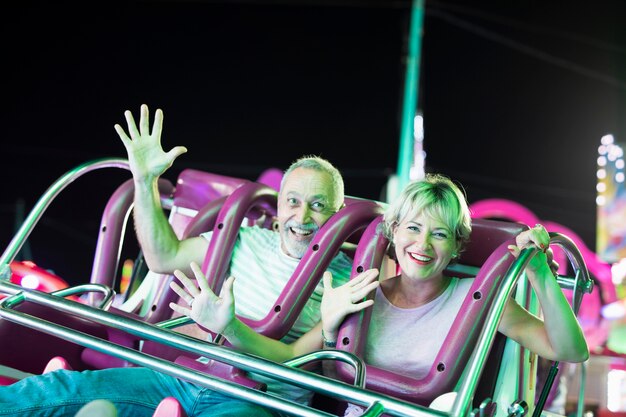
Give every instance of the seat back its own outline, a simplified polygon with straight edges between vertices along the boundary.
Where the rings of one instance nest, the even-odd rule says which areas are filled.
[[[499,289],[503,277],[514,259],[507,249],[508,244],[514,243],[514,237],[528,227],[515,223],[491,220],[475,219],[470,240],[452,273],[464,277],[471,275],[475,268],[479,268],[473,283],[430,370],[426,376],[420,379],[416,379],[367,364],[366,369],[367,378],[366,388],[422,405],[428,405],[433,399],[442,394],[453,390],[459,379],[469,358],[480,332],[481,328],[477,323],[483,323]],[[348,351],[364,358],[368,324],[371,317],[371,308],[348,317],[339,330],[337,349]],[[354,381],[354,374],[351,367],[338,362],[337,369],[339,377],[346,382]],[[385,239],[379,230],[373,235],[367,238],[382,248]],[[377,261],[370,261],[375,265]]]
[[[116,288],[117,271],[123,238],[133,201],[134,189],[133,180],[129,179],[119,186],[110,197],[106,205],[101,218],[90,282],[92,283],[105,285],[111,288]],[[170,195],[174,189],[173,185],[168,180],[160,179],[158,184],[160,195],[164,198]],[[94,306],[98,301],[98,297],[90,297],[89,303]]]
[[[161,180],[159,184],[163,208],[169,212],[168,219],[177,237],[182,239],[199,235],[204,232],[212,230],[219,211],[227,196],[243,184],[250,183],[249,180],[189,169],[181,171],[174,188],[168,181]],[[103,284],[115,288],[115,273],[119,260],[120,246],[126,221],[132,205],[134,189],[131,179],[120,186],[110,199],[105,209],[101,224],[92,277],[92,282]],[[175,278],[171,275],[149,272],[135,292],[122,304],[108,310],[114,313],[135,318],[151,323],[157,323],[172,317],[172,312],[168,303],[177,301],[178,297],[169,287],[170,282]],[[91,349],[85,349],[81,355],[82,359],[91,366],[98,368],[129,366],[129,363]],[[112,329],[107,329],[109,340],[128,347],[139,348],[140,341],[129,334]],[[259,217],[259,213],[251,213],[248,221],[252,221]]]

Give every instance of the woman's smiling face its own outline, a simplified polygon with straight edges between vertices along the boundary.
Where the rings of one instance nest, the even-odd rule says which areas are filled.
[[[457,243],[454,232],[443,222],[420,212],[414,217],[407,217],[395,226],[393,232],[393,241],[398,262],[402,270],[403,275],[409,278],[423,280],[435,278],[441,278],[444,270],[449,264],[457,249]]]

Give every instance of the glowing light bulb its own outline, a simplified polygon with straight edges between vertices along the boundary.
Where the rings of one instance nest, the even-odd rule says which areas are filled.
[[[614,142],[614,138],[612,134],[608,134],[603,136],[602,135],[601,142],[603,145],[608,145],[613,143]]]

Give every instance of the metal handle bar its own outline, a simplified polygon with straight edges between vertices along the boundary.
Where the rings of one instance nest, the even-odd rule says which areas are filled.
[[[244,371],[257,373],[332,397],[363,405],[369,409],[368,414],[374,416],[384,412],[391,416],[409,417],[440,416],[439,412],[385,395],[369,391],[326,377],[240,352],[228,347],[216,345],[165,329],[128,317],[120,316],[86,305],[34,290],[23,290],[21,295],[27,301],[43,305],[148,339],[214,359],[238,367]],[[331,416],[331,414],[280,397],[274,394],[262,392],[233,383],[99,338],[94,336],[11,309],[5,299],[0,301],[0,316],[8,320],[125,360],[146,367],[252,402],[298,416]],[[16,291],[15,287],[22,288],[7,281],[0,281],[0,292]]]

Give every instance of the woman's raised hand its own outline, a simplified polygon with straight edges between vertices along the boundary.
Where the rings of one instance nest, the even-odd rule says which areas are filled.
[[[516,236],[516,245],[509,245],[508,249],[516,258],[522,250],[529,247],[536,247],[542,251],[544,255],[537,253],[529,263],[529,267],[535,269],[542,268],[544,263],[547,263],[554,275],[560,266],[554,259],[554,255],[551,248],[549,246],[550,240],[550,236],[545,227],[540,224],[536,224],[533,228],[522,232]]]

